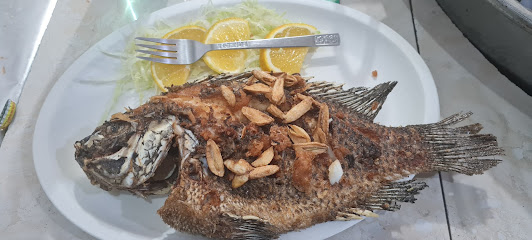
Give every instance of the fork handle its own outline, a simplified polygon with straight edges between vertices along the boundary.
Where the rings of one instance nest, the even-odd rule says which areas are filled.
[[[208,44],[211,46],[211,50],[220,50],[243,49],[254,49],[273,48],[296,47],[311,47],[332,46],[336,46],[340,45],[340,37],[338,33],[331,34],[325,34],[291,37],[281,38],[265,39],[245,41],[230,42],[214,44]]]

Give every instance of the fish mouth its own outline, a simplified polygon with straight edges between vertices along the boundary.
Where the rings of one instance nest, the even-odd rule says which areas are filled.
[[[76,152],[75,156],[77,161],[93,184],[99,186],[103,189],[109,191],[114,189],[126,190],[142,196],[156,194],[165,194],[169,192],[171,187],[177,180],[182,160],[188,158],[195,149],[198,141],[192,132],[179,126],[179,120],[174,116],[170,115],[163,118],[151,120],[143,131],[139,131],[136,123],[119,120],[107,122],[95,130],[93,134],[75,143]]]

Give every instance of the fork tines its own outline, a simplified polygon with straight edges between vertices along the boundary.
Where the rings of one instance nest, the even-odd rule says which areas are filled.
[[[160,43],[159,45],[153,45],[141,44],[137,43],[134,45],[141,47],[159,50],[160,51],[141,50],[137,49],[136,52],[143,53],[147,54],[161,57],[162,58],[152,57],[137,56],[137,58],[145,60],[150,61],[168,64],[177,64],[176,60],[177,56],[177,48],[176,44],[180,41],[176,39],[166,39],[152,38],[138,37],[135,39],[139,40]],[[162,45],[164,44],[170,44],[168,45]]]
[[[160,43],[167,44],[175,44],[179,43],[179,39],[169,39],[151,38],[141,37],[137,37],[134,39],[145,41]]]

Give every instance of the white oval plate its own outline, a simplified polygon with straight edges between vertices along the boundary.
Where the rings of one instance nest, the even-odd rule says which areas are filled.
[[[121,61],[107,56],[101,52],[121,52],[125,46],[125,40],[134,32],[133,23],[114,32],[93,46],[71,65],[54,86],[45,101],[36,124],[33,142],[33,153],[36,172],[44,190],[57,209],[72,222],[95,237],[103,239],[164,239],[201,238],[174,231],[161,221],[155,211],[162,206],[166,197],[156,197],[145,200],[127,193],[112,194],[92,185],[74,159],[74,142],[90,134],[98,124],[112,97],[114,84],[90,85],[83,82],[92,79],[109,79],[120,74]],[[341,33],[341,47],[317,49],[304,72],[305,76],[313,76],[317,79],[345,83],[346,87],[371,86],[387,81],[399,81],[398,85],[390,95],[376,121],[388,125],[403,125],[436,122],[439,118],[439,104],[436,88],[428,68],[414,49],[399,35],[383,24],[353,9],[324,1],[303,1],[266,0],[261,3],[280,12],[286,12],[289,19],[295,22],[303,22],[316,26],[323,33]],[[169,7],[151,14],[148,25],[159,19],[178,25],[196,16],[200,7],[208,1],[191,1]],[[282,239],[323,239],[342,231],[359,221],[323,223],[301,231],[282,235]],[[213,4],[227,6],[237,4],[241,0],[231,0]],[[373,79],[370,72],[378,69],[378,79]]]

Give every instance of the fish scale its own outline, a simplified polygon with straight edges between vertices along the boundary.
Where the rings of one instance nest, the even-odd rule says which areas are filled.
[[[377,216],[371,211],[378,210],[396,211],[400,208],[399,202],[415,202],[415,197],[427,184],[415,181],[395,182],[411,174],[434,171],[453,171],[470,175],[482,173],[501,161],[491,156],[503,154],[493,135],[479,134],[481,124],[452,127],[469,117],[470,113],[453,115],[437,123],[399,127],[388,127],[372,123],[397,82],[384,83],[372,88],[359,87],[343,90],[342,85],[325,82],[313,82],[296,74],[290,75],[290,87],[278,82],[287,78],[287,74],[256,71],[241,74],[212,76],[179,86],[170,87],[168,92],[151,98],[146,104],[119,114],[96,129],[92,135],[76,143],[76,159],[91,181],[106,190],[117,189],[130,191],[141,196],[152,194],[170,194],[164,205],[158,212],[164,222],[177,230],[222,239],[270,239],[290,231],[300,230],[325,221],[359,219],[364,216]],[[155,141],[148,159],[140,163],[154,164],[146,167],[130,168],[128,174],[103,175],[94,169],[111,166],[117,145],[132,149],[125,141],[131,136],[141,138],[147,134],[156,134],[153,139],[167,139],[167,147],[163,146],[165,141]],[[209,169],[216,164],[230,160],[232,164],[239,164],[239,158],[249,163],[247,168],[216,169],[216,175]],[[273,148],[274,158],[265,165],[253,167],[249,165],[269,148]],[[295,125],[303,136],[295,140],[289,133],[289,124]],[[163,133],[154,127],[169,121],[173,130]],[[129,174],[133,174],[132,184],[127,186],[119,184]],[[151,179],[158,171],[169,172],[164,179]],[[116,126],[117,132],[104,131],[107,126]],[[245,88],[256,83],[265,84],[259,88]],[[135,148],[135,157],[142,155],[141,148]],[[272,117],[268,115],[271,109],[276,109]],[[138,174],[139,168],[148,172]],[[207,141],[215,146],[207,148]],[[103,137],[90,137],[96,134]]]

